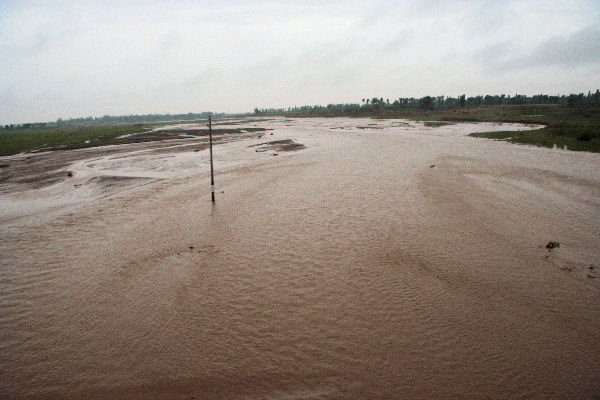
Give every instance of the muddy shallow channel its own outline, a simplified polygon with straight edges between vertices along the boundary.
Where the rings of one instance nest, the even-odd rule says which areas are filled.
[[[241,136],[215,147],[216,204],[210,202],[208,152],[202,142],[175,142],[168,146],[140,145],[29,156],[46,158],[48,179],[36,182],[37,172],[0,171],[11,176],[0,183],[0,398],[350,399],[425,398],[598,398],[600,391],[600,155],[532,147],[465,136],[474,131],[531,129],[519,124],[426,124],[397,120],[339,119],[277,119],[254,124],[272,130],[259,135]]]

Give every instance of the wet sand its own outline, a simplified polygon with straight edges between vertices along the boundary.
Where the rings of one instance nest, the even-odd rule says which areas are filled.
[[[0,398],[352,399],[357,398],[597,398],[600,394],[600,155],[530,147],[464,136],[473,131],[527,129],[519,124],[459,124],[438,126],[397,120],[337,119],[283,119],[255,123],[274,130],[263,135],[220,144],[215,149],[217,202],[211,205],[207,151],[196,148],[157,151],[128,145],[115,152],[85,155],[63,164],[46,155],[74,175],[38,186],[13,178],[0,183],[0,347]],[[268,142],[303,144],[294,151],[280,151]],[[548,241],[560,242],[560,248],[546,249]]]

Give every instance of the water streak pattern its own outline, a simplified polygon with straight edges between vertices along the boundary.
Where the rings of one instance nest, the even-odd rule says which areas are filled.
[[[594,154],[528,147],[464,136],[473,131],[527,129],[518,124],[459,124],[431,127],[416,122],[333,119],[278,119],[255,123],[273,130],[273,135],[221,144],[215,148],[217,203],[211,207],[206,152],[133,151],[81,160],[71,167],[78,180],[1,196],[0,329],[0,395],[4,398],[203,398],[245,399],[458,398],[590,398],[600,395],[600,278],[600,157]],[[290,153],[256,152],[253,145],[288,138],[307,147]],[[550,240],[560,241],[560,248],[549,250],[543,246]]]

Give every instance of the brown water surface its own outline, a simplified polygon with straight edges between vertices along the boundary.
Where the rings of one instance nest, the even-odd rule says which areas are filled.
[[[593,398],[600,393],[600,156],[595,154],[521,146],[464,136],[473,131],[528,129],[516,124],[461,124],[438,126],[398,120],[320,119],[278,120],[255,123],[273,129],[273,135],[221,144],[215,147],[217,202],[211,205],[206,151],[124,148],[120,151],[78,158],[69,168],[75,176],[48,186],[6,190],[0,196],[0,398],[69,398],[324,399],[389,398]],[[283,152],[259,144],[290,139],[299,150]],[[548,241],[560,242],[560,247],[548,251]]]

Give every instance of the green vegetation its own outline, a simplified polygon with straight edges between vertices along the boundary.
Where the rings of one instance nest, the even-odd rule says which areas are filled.
[[[4,129],[0,130],[0,155],[10,155],[25,151],[44,151],[102,146],[106,145],[139,142],[158,141],[162,140],[183,138],[191,136],[208,136],[208,129],[179,129],[181,128],[153,130],[153,128],[170,124],[181,124],[181,122],[170,122],[168,123],[101,125],[85,126],[81,125],[71,126],[31,127],[23,127]],[[254,127],[244,128],[240,127],[233,129],[213,129],[213,134],[241,134],[239,133],[264,131],[267,129]]]
[[[175,123],[188,122],[205,119],[210,115],[217,118],[225,115],[222,113],[213,113],[206,111],[207,112],[196,113],[174,114],[162,114],[126,115],[114,116],[106,115],[102,117],[70,118],[66,120],[60,118],[54,123],[30,124],[24,124],[27,125],[82,125],[86,126],[95,125],[104,125],[116,123],[124,124],[143,123],[147,123],[152,122],[153,124],[157,122],[169,121],[169,123]]]
[[[239,128],[240,131],[251,132],[256,132],[269,131],[274,129],[262,128],[254,127],[251,127],[247,128]]]
[[[558,96],[536,95],[531,97],[523,95],[492,95],[469,97],[462,95],[455,98],[442,96],[417,98],[400,98],[392,100],[380,98],[362,99],[362,104],[330,104],[326,106],[306,106],[283,109],[255,109],[255,115],[262,117],[246,120],[231,115],[229,121],[222,113],[214,125],[239,125],[270,120],[264,116],[282,115],[289,117],[341,117],[400,118],[427,121],[470,121],[511,122],[545,125],[543,129],[530,131],[475,133],[470,136],[490,138],[531,145],[566,148],[577,151],[600,152],[600,90],[593,92]],[[50,123],[33,123],[18,125],[7,125],[0,129],[0,155],[10,155],[25,151],[43,151],[89,147],[136,142],[153,141],[208,135],[208,129],[183,130],[179,127],[157,131],[153,128],[174,125],[207,123],[208,112],[196,114],[164,114],[92,117],[57,121]],[[217,134],[229,134],[263,131],[268,129],[252,127],[240,128],[233,129],[212,129]]]
[[[25,150],[34,151],[77,148],[119,143],[124,141],[116,138],[123,135],[147,131],[147,128],[141,124],[127,124],[125,125],[85,126],[68,126],[19,128],[7,129],[0,131],[0,155],[6,155],[15,154]]]
[[[546,125],[543,129],[528,131],[506,132],[494,132],[474,133],[469,136],[506,140],[515,143],[534,145],[538,146],[566,148],[575,151],[600,152],[600,104],[581,104],[583,105],[565,106],[560,105],[550,106],[517,106],[512,109],[504,110],[504,106],[499,110],[500,112],[490,115],[490,120],[508,122],[510,121]]]
[[[270,121],[273,119],[263,118],[258,118],[256,119],[235,120],[231,121],[224,120],[226,121],[220,120],[220,121],[213,124],[214,125],[236,125],[252,123],[268,121]]]
[[[285,109],[255,109],[256,115],[282,115],[288,117],[365,117],[385,119],[390,118],[397,118],[427,121],[514,122],[529,124],[546,125],[541,129],[531,131],[474,133],[470,136],[490,138],[525,144],[548,147],[558,147],[576,151],[600,152],[600,90],[594,93],[560,96],[535,95],[531,97],[520,95],[512,96],[479,96],[467,98],[463,95],[454,98],[441,96],[435,97],[427,96],[421,99],[409,98],[400,98],[392,102],[383,98],[363,99],[363,104],[331,104],[327,106],[307,106]]]
[[[171,121],[167,121],[153,122],[151,126],[155,127],[172,125],[187,124],[192,124],[190,123],[198,124],[203,123],[208,124],[208,119],[206,118],[204,119],[194,119],[182,121],[181,120]]]
[[[288,108],[255,108],[254,113],[258,115],[265,114],[276,114],[285,113],[291,116],[295,114],[321,114],[317,116],[329,116],[324,114],[329,114],[342,111],[349,114],[370,110],[376,112],[387,109],[405,109],[418,108],[426,110],[457,107],[489,106],[508,105],[561,105],[594,104],[600,103],[600,88],[593,93],[589,90],[587,96],[583,93],[566,95],[546,95],[542,94],[531,96],[517,94],[513,96],[504,94],[500,95],[480,95],[467,98],[464,94],[456,97],[436,96],[427,96],[420,98],[408,98],[388,99],[374,97],[362,99],[362,105],[357,103],[331,104],[324,106],[319,105]]]

